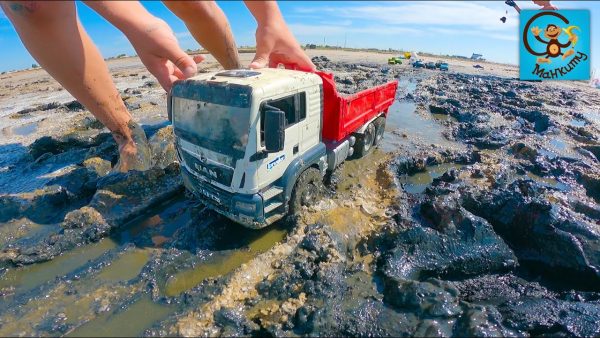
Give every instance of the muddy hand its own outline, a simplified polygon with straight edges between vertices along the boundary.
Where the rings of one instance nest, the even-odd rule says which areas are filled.
[[[124,138],[118,133],[113,133],[118,144],[119,148],[119,160],[113,169],[113,172],[126,172],[130,170],[137,170],[142,171],[150,169],[152,159],[151,152],[144,130],[136,123],[131,120],[126,124],[131,137]]]

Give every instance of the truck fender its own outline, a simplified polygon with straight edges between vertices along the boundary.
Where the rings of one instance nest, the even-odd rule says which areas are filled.
[[[378,117],[383,116],[385,117],[383,112],[382,112],[378,114],[371,119],[357,130],[354,132],[358,134],[363,134],[365,131],[368,125],[377,119]]]
[[[290,200],[293,188],[299,176],[305,169],[314,165],[317,164],[323,176],[327,168],[326,147],[324,143],[321,142],[316,145],[292,161],[282,176],[280,185],[284,190],[285,201],[286,203]]]

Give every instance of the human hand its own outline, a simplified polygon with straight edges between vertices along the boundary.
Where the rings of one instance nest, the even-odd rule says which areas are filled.
[[[534,36],[539,36],[541,31],[539,27],[535,26],[537,27],[533,27],[531,30]]]
[[[558,7],[555,6],[551,4],[551,1],[543,0],[533,0],[532,2],[537,5],[542,7],[541,10],[558,10]]]
[[[290,69],[295,69],[307,71],[314,71],[316,68],[309,58],[304,52],[286,25],[283,21],[277,21],[262,25],[260,23],[256,31],[256,53],[255,57],[251,63],[249,68],[277,67],[279,63]]]
[[[192,57],[186,54],[179,46],[176,38],[173,32],[166,22],[158,18],[154,18],[137,29],[126,32],[126,34],[144,65],[156,78],[165,91],[169,92],[173,83],[177,80],[187,78],[196,75],[197,69],[196,63],[203,61],[204,57],[199,55]]]

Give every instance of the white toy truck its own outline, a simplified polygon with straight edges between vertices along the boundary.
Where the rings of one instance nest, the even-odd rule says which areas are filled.
[[[358,157],[365,155],[382,139],[388,110],[394,100],[398,82],[394,81],[345,97],[340,96],[336,89],[332,74],[321,72],[305,72],[282,69],[262,69],[258,70],[233,70],[202,74],[175,83],[168,99],[169,118],[173,124],[178,154],[185,186],[216,212],[248,227],[262,228],[280,219],[290,212],[297,212],[302,205],[311,205],[318,196],[325,172],[334,170],[338,165],[353,154]]]

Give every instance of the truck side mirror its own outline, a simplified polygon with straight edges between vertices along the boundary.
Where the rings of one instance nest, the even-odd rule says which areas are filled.
[[[270,153],[278,152],[284,150],[285,136],[285,113],[281,110],[267,105],[265,108],[264,135],[266,151]]]

